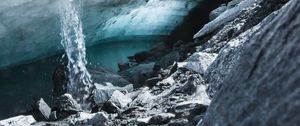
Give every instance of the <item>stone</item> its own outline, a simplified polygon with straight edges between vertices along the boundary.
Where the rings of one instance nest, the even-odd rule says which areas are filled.
[[[173,107],[171,112],[175,113],[176,115],[176,117],[185,118],[189,120],[190,121],[192,121],[194,118],[195,117],[206,112],[208,105],[202,104],[197,101],[187,101],[179,103],[174,106]]]
[[[117,90],[115,91],[114,91],[111,97],[111,98],[107,101],[112,103],[114,104],[120,108],[124,108],[125,107],[130,103],[132,102],[132,99],[128,97],[121,92]]]
[[[51,112],[51,109],[43,99],[42,97],[41,99],[36,102],[33,109],[34,109],[34,114],[33,114],[35,119],[39,121],[43,120],[46,121],[44,120],[49,120]]]
[[[190,76],[186,82],[180,87],[176,88],[176,92],[178,92],[191,95],[195,93],[197,89],[196,82],[197,84],[197,78],[196,78],[192,76]]]
[[[171,123],[168,123],[168,126],[189,126],[189,121],[186,119],[173,119],[169,122]]]
[[[95,89],[94,89],[92,98],[94,103],[94,106],[99,106],[97,107],[101,106],[108,101],[116,90],[127,93],[127,92],[131,92],[133,91],[133,87],[131,83],[131,85],[124,86],[126,87],[121,87],[113,86],[113,85],[109,83],[105,84],[107,85],[95,84]]]
[[[216,125],[241,125],[245,126],[258,125],[270,125],[274,126],[279,125],[284,125],[291,126],[300,124],[299,120],[300,116],[299,107],[300,99],[299,95],[300,91],[299,81],[300,75],[299,70],[300,46],[299,44],[300,38],[299,34],[300,30],[300,19],[299,14],[300,8],[300,4],[298,0],[290,0],[285,6],[281,8],[275,16],[271,18],[268,22],[264,23],[257,33],[249,39],[247,41],[243,46],[240,53],[233,54],[240,58],[235,62],[238,62],[227,69],[232,69],[224,79],[222,86],[215,94],[214,99],[208,109],[202,122],[198,124],[199,126]]]
[[[164,80],[160,77],[152,77],[154,78],[150,78],[145,81],[146,86],[151,87],[152,87],[158,83],[159,81]]]
[[[149,124],[156,124],[154,125],[167,124],[169,122],[170,122],[171,119],[175,117],[175,115],[171,113],[160,113],[162,114],[158,114],[151,117],[148,123]]]
[[[208,68],[213,62],[217,56],[217,54],[211,53],[197,52],[188,57],[188,59],[183,62],[179,62],[178,65],[179,67],[183,67],[188,69],[191,70],[192,70],[201,74],[204,74]]]
[[[155,64],[155,66],[159,66],[160,68],[164,68],[164,69],[168,67],[174,63],[175,62],[179,61],[181,56],[180,55],[178,51],[173,51],[160,58],[160,60],[158,60]]]
[[[106,114],[105,116],[105,114],[101,112],[95,113],[92,114],[83,112],[79,112],[78,114],[74,115],[71,116],[63,120],[63,121],[68,123],[70,125],[84,125],[101,126],[105,126],[107,121],[108,121],[108,118]]]
[[[51,121],[55,121],[59,118],[57,118],[57,113],[58,112],[55,111],[51,112],[51,113],[49,117],[49,120]]]
[[[36,121],[32,115],[24,116],[25,115],[22,115],[14,117],[8,119],[2,120],[0,121],[0,125],[3,126],[29,126],[34,123],[36,122]]]
[[[56,111],[56,118],[59,119],[63,119],[73,114],[75,114],[79,112],[80,110],[81,112],[81,108],[80,106],[77,102],[77,101],[73,99],[73,97],[69,94],[65,94],[61,96],[56,98],[53,105],[53,111]]]

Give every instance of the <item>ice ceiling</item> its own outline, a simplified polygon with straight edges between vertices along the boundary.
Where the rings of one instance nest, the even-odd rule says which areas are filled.
[[[83,23],[85,38],[88,46],[94,45],[98,43],[145,37],[145,36],[158,37],[169,35],[174,28],[180,24],[191,9],[195,7],[201,0],[82,0],[81,5],[82,5],[81,16]],[[56,54],[62,50],[60,42],[60,26],[57,9],[58,4],[61,4],[59,0],[2,0],[0,4],[0,69],[12,65],[21,64]]]

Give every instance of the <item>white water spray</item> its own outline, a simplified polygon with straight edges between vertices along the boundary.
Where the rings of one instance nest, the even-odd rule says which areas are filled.
[[[80,21],[78,10],[80,4],[78,5],[75,4],[76,2],[72,0],[63,0],[60,8],[61,28],[61,35],[62,39],[61,43],[63,46],[65,50],[65,52],[68,58],[68,73],[69,77],[68,92],[69,93],[81,104],[83,109],[87,107],[88,107],[87,101],[86,101],[90,93],[92,86],[91,76],[90,75],[86,68],[86,51],[84,38],[81,20]]]

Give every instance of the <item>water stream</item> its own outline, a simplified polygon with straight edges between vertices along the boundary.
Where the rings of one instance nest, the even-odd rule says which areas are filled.
[[[67,90],[67,92],[71,94],[77,101],[83,105],[83,104],[87,103],[86,100],[88,98],[92,85],[91,77],[89,73],[86,68],[87,61],[86,60],[86,52],[85,43],[82,26],[82,23],[80,19],[78,9],[79,11],[80,4],[75,4],[78,3],[72,0],[65,0],[60,8],[61,28],[61,34],[62,40],[61,42],[65,50],[66,55],[68,59],[68,68],[69,82]]]

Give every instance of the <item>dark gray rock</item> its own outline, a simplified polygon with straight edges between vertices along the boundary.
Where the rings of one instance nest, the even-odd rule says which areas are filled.
[[[36,121],[33,116],[30,115],[26,116],[20,115],[20,116],[13,117],[8,119],[2,120],[0,121],[0,125],[3,126],[28,126],[36,122]]]
[[[176,104],[178,105],[173,106],[171,113],[172,112],[176,114],[176,118],[185,118],[189,120],[189,121],[193,121],[196,116],[203,114],[206,112],[208,105],[205,105],[200,103],[196,101],[186,101],[188,102],[183,102]]]
[[[209,20],[211,21],[218,17],[218,16],[227,10],[227,6],[224,4],[223,4],[216,9],[211,12],[210,12],[209,16]]]
[[[82,126],[84,125],[101,126],[105,126],[108,120],[107,114],[106,116],[104,113],[100,112],[91,114],[89,113],[79,112],[81,113],[79,113],[75,115],[73,115],[63,120],[63,122],[67,122],[68,125]]]
[[[241,53],[237,54],[240,58],[229,74],[225,79],[222,88],[216,94],[214,99],[209,108],[201,125],[205,126],[210,125],[225,125],[223,126],[236,125],[250,126],[255,125],[268,125],[277,126],[282,125],[295,126],[300,124],[299,119],[300,118],[299,105],[300,100],[299,96],[300,88],[298,83],[299,81],[300,75],[299,71],[300,47],[299,43],[300,39],[299,35],[300,31],[300,18],[299,14],[300,10],[300,4],[298,0],[291,0],[286,6],[282,8],[277,16],[262,27],[257,35],[256,34],[248,40],[249,42],[243,46]]]
[[[161,68],[166,68],[173,64],[174,62],[178,62],[179,61],[181,56],[180,55],[178,51],[173,51],[164,56],[159,59],[161,60],[158,60],[155,64],[155,66],[157,66]]]
[[[168,124],[166,123],[170,122],[171,119],[175,117],[175,115],[171,113],[163,113],[155,115],[154,115],[150,117],[145,118],[141,118],[137,119],[138,126],[139,125],[157,125]]]
[[[115,91],[114,91],[112,95],[108,101],[106,102],[102,108],[102,110],[103,110],[109,113],[116,113],[120,111],[120,109],[122,109],[126,107],[131,101],[132,103],[132,99],[126,96],[121,92],[117,90]]]
[[[43,99],[42,97],[41,99],[36,102],[33,109],[34,113],[33,115],[35,119],[39,121],[43,120],[46,121],[44,120],[49,120],[51,112],[51,109]]]
[[[145,81],[145,85],[149,87],[154,87],[152,86],[156,85],[159,81],[164,80],[160,77],[152,77],[154,78],[150,78]]]
[[[81,111],[80,105],[78,104],[76,100],[74,100],[72,96],[69,94],[65,94],[61,96],[56,98],[54,102],[53,109],[53,111],[56,111],[56,115],[57,119],[63,119],[73,114],[75,114],[79,112],[80,111]]]
[[[190,76],[186,82],[182,86],[177,88],[176,91],[177,92],[178,92],[191,95],[195,93],[197,89],[196,83],[198,83],[200,82],[196,80],[198,79],[192,76]]]

